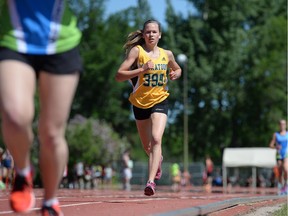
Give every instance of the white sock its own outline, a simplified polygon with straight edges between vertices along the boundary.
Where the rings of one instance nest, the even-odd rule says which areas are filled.
[[[57,198],[56,197],[48,200],[45,200],[43,203],[44,206],[50,207],[54,205],[55,204],[59,204],[59,202]]]
[[[25,169],[20,169],[16,168],[17,175],[18,173],[19,175],[24,177],[28,176],[31,172],[31,167],[29,166],[27,167],[23,168]]]

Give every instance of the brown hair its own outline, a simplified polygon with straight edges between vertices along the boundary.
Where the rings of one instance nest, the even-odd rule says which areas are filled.
[[[159,32],[161,32],[161,24],[157,20],[149,19],[151,20],[147,20],[143,25],[143,29],[142,30],[138,30],[130,33],[127,38],[126,42],[123,47],[125,50],[126,56],[127,56],[131,49],[135,46],[139,45],[143,45],[145,42],[144,38],[143,37],[143,32],[147,24],[151,23],[155,23],[157,24],[159,28]]]

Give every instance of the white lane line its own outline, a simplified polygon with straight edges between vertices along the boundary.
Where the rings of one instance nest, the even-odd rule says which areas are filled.
[[[134,202],[147,201],[151,201],[156,199],[154,198],[147,198],[143,199],[131,199],[117,200],[119,199],[114,200],[100,201],[78,203],[72,204],[60,205],[61,208],[77,206],[90,205],[94,204],[111,203],[128,202]],[[15,213],[14,211],[0,211],[0,215],[3,215]],[[40,208],[32,208],[31,211],[35,211],[40,210]],[[155,198],[158,200],[165,200],[168,198]],[[64,198],[63,196],[62,198]]]

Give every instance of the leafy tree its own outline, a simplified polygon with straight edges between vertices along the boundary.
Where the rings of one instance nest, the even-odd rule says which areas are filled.
[[[128,100],[129,95],[132,90],[129,82],[117,83],[114,78],[117,70],[124,58],[124,52],[123,48],[126,38],[129,33],[142,27],[143,21],[151,17],[150,9],[146,0],[138,0],[138,7],[130,7],[124,10],[109,16],[107,20],[103,20],[103,11],[99,5],[102,5],[103,1],[96,1],[100,4],[84,4],[81,10],[77,11],[80,25],[85,27],[82,32],[83,36],[81,47],[81,51],[84,61],[84,73],[81,78],[72,111],[73,115],[80,113],[85,116],[99,119],[111,123],[111,126],[118,132],[120,136],[126,136],[129,142],[133,145],[139,145],[139,139],[133,118],[131,116],[131,106]],[[140,8],[142,12],[139,14]]]
[[[208,153],[220,161],[222,148],[229,146],[267,146],[273,123],[277,119],[286,115],[285,108],[287,91],[284,84],[286,82],[285,55],[286,46],[284,38],[287,24],[285,11],[287,9],[283,1],[270,2],[266,1],[225,1],[189,0],[198,10],[198,14],[190,15],[186,20],[172,14],[167,20],[169,25],[169,36],[175,36],[171,40],[171,45],[175,45],[174,39],[180,51],[187,55],[189,60],[189,102],[191,106],[189,118],[189,130],[190,156],[196,160]],[[176,122],[180,123],[182,114],[180,112]]]
[[[69,123],[67,131],[67,140],[69,144],[70,157],[69,160],[69,167],[73,167],[74,164],[80,160],[88,164],[102,164],[104,165],[112,161],[117,161],[120,157],[124,150],[129,147],[129,143],[125,139],[121,139],[113,130],[108,124],[99,120],[93,119],[87,119],[80,115],[76,115]]]

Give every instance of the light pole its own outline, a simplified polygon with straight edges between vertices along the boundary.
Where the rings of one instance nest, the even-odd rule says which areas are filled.
[[[184,108],[183,112],[184,114],[183,118],[184,126],[183,124],[184,130],[184,144],[183,142],[184,169],[185,172],[188,172],[188,154],[189,150],[188,145],[188,112],[187,114],[188,108],[188,91],[187,86],[188,60],[187,56],[184,54],[179,54],[177,57],[178,62],[183,65],[183,104]]]

